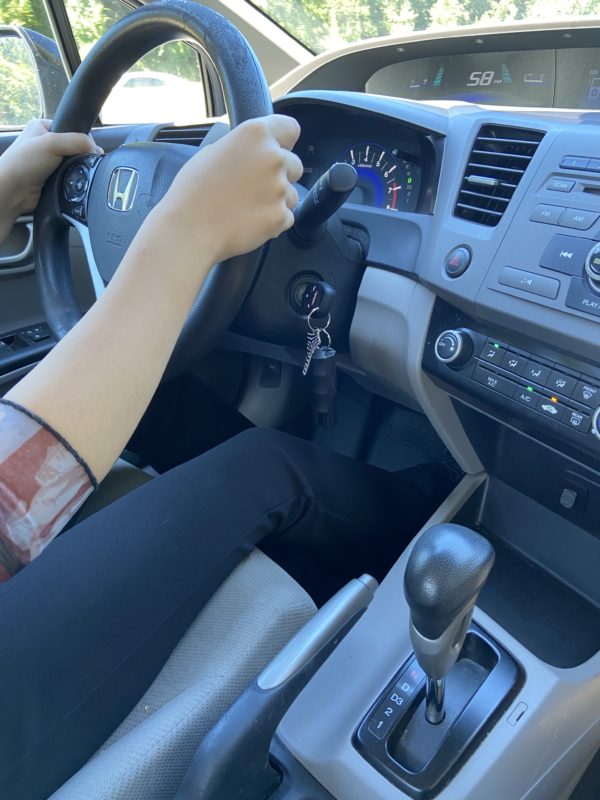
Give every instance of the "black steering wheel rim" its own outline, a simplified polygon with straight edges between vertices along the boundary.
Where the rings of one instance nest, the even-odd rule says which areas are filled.
[[[243,36],[223,15],[189,0],[159,0],[136,10],[119,21],[97,42],[75,74],[59,105],[52,126],[55,132],[90,132],[107,97],[120,76],[150,50],[169,41],[183,39],[199,45],[212,61],[219,76],[232,128],[245,120],[273,113],[270,95],[260,63]],[[60,194],[65,170],[59,168],[46,184],[34,216],[34,257],[43,306],[49,326],[57,338],[62,338],[82,317],[75,293],[69,258],[69,225],[61,211]],[[196,300],[181,333],[165,375],[170,378],[209,350],[220,334],[228,328],[252,285],[261,254],[257,251],[214,266]]]

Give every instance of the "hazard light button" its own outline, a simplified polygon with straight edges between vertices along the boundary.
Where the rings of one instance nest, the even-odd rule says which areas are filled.
[[[472,256],[470,249],[465,246],[458,246],[448,253],[444,262],[444,268],[447,275],[452,278],[456,278],[462,275],[470,265]]]

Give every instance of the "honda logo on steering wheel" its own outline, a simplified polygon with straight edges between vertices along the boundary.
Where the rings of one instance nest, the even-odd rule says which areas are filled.
[[[137,170],[127,167],[119,167],[114,170],[111,176],[108,191],[108,196],[107,200],[109,208],[116,211],[125,212],[129,211],[133,206],[138,186],[139,176]]]

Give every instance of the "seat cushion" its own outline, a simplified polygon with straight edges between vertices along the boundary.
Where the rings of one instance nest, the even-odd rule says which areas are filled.
[[[60,789],[52,795],[52,800],[171,800],[175,795],[200,740],[263,668],[315,612],[313,601],[292,578],[260,551],[255,550],[234,571],[212,597],[173,652],[157,678],[130,714],[90,761]]]

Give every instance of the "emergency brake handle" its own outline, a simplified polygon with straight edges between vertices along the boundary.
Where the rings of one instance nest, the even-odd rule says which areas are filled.
[[[233,704],[201,742],[175,800],[219,800],[242,797],[246,800],[265,800],[282,784],[282,776],[271,766],[269,754],[272,739],[281,720],[297,696],[362,614],[373,598],[378,583],[370,575],[364,575],[359,579],[352,580],[327,602],[293,638]]]

